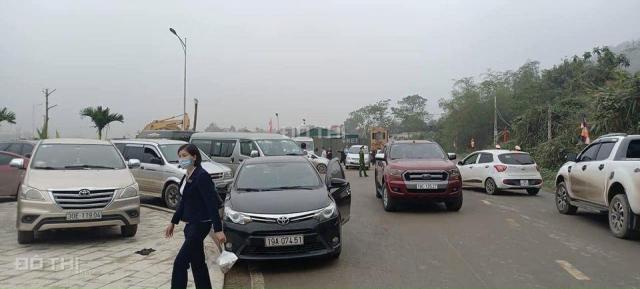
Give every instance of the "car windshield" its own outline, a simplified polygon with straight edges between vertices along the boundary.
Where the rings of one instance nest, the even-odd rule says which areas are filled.
[[[86,170],[95,169],[125,169],[126,167],[117,149],[112,145],[65,144],[44,144],[39,146],[31,163],[31,169],[38,169],[60,170],[67,169],[82,169]]]
[[[257,140],[256,142],[262,151],[265,156],[274,156],[297,155],[304,155],[304,153],[298,144],[292,140],[288,139],[272,139],[268,140]]]
[[[351,154],[359,154],[360,150],[360,147],[352,147],[348,149],[348,153]],[[364,152],[367,153],[367,149],[365,147]]]
[[[275,190],[298,189],[310,189],[319,187],[321,183],[319,176],[312,166],[307,162],[297,162],[281,163],[272,163],[249,164],[242,167],[236,178],[237,190],[242,191],[260,191]]]
[[[179,159],[178,154],[178,150],[183,144],[167,144],[165,145],[159,145],[159,147],[167,161],[167,162],[172,163],[178,163]],[[202,161],[205,162],[211,161],[209,157],[205,153],[200,150],[201,155],[202,157]]]
[[[505,154],[502,154],[498,155],[498,159],[503,163],[505,164],[518,165],[528,165],[533,164],[535,163],[529,154],[523,153],[509,153]]]
[[[403,143],[391,145],[391,148],[389,157],[392,159],[446,159],[445,154],[438,144],[432,143]]]

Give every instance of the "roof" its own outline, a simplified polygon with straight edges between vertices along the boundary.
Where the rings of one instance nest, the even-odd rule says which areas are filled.
[[[475,153],[479,153],[477,152],[486,153],[498,154],[503,153],[523,153],[528,154],[528,152],[522,151],[511,150],[501,149],[491,149],[489,150],[483,150],[472,152]]]
[[[147,144],[151,143],[160,145],[165,144],[185,144],[189,142],[187,142],[178,140],[162,139],[139,139],[135,138],[137,139],[124,139],[112,140],[113,143],[132,143],[143,144]]]
[[[35,144],[39,141],[37,140],[29,140],[19,139],[17,140],[4,140],[0,141],[0,143],[26,143]]]
[[[403,144],[420,143],[433,143],[432,141],[424,140],[396,140],[392,141],[392,144]]]
[[[307,158],[304,156],[264,156],[266,157],[262,157],[250,158],[243,161],[244,164],[254,164],[275,163],[280,163],[287,162],[285,163],[296,162],[308,162]]]
[[[303,136],[299,137],[294,137],[293,140],[296,141],[313,141],[313,138],[309,137],[306,137]]]
[[[222,139],[248,139],[252,140],[273,139],[291,139],[288,137],[283,135],[272,133],[256,133],[234,132],[202,132],[198,133],[194,133],[191,137],[193,139],[211,139],[215,138]]]
[[[102,140],[92,139],[69,138],[57,138],[55,139],[48,139],[42,140],[42,144],[77,144],[98,145],[111,145],[111,142]]]

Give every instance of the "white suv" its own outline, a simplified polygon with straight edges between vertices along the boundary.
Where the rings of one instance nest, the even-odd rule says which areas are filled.
[[[120,226],[122,236],[131,237],[135,235],[140,218],[140,201],[138,193],[138,185],[128,168],[139,166],[139,161],[131,159],[127,164],[114,145],[107,141],[76,139],[51,139],[41,141],[35,148],[34,153],[28,166],[22,158],[11,160],[11,167],[27,170],[18,195],[17,210],[18,243],[28,243],[34,240],[35,232],[56,229],[81,227]]]
[[[610,229],[615,236],[621,238],[628,238],[634,236],[640,229],[640,170],[640,135],[610,134],[601,137],[588,146],[575,158],[575,154],[567,157],[569,161],[561,167],[556,177],[556,207],[561,214],[575,214],[578,208],[587,208],[608,213]]]

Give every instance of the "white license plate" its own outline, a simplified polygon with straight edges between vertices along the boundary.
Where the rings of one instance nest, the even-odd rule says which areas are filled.
[[[437,184],[429,183],[420,183],[422,184],[417,184],[417,189],[422,190],[433,190],[438,189],[438,185]]]
[[[83,211],[81,212],[68,212],[66,215],[66,220],[86,220],[101,219],[102,217],[102,212],[100,211]]]
[[[527,180],[520,180],[520,186],[527,186],[529,185],[529,181]]]
[[[271,247],[288,246],[303,245],[304,243],[304,236],[302,235],[285,235],[281,236],[273,236],[265,237],[265,247]]]

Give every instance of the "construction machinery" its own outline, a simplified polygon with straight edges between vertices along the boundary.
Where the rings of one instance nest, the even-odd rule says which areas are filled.
[[[188,130],[190,123],[190,119],[188,114],[182,114],[159,120],[154,120],[147,124],[143,129],[143,131],[158,130]]]

